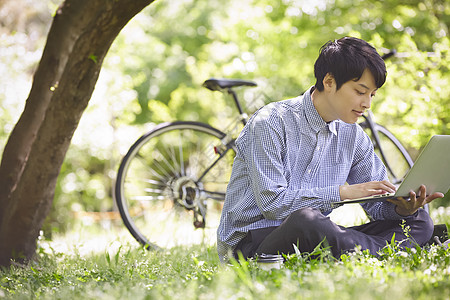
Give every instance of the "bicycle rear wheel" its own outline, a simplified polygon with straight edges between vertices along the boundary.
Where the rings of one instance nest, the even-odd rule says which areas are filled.
[[[390,181],[394,184],[399,184],[403,179],[406,174],[413,165],[413,161],[408,152],[401,143],[391,132],[381,125],[374,123],[374,131],[377,133],[380,145],[378,145],[374,137],[373,132],[370,131],[367,126],[362,126],[364,128],[371,138],[374,144],[375,151],[382,160],[386,167]]]
[[[216,231],[219,221],[227,183],[231,174],[232,163],[235,155],[234,142],[226,142],[226,134],[206,124],[195,122],[174,122],[161,124],[143,136],[134,143],[120,164],[115,187],[115,200],[124,223],[136,240],[148,248],[166,248],[178,245],[205,243],[211,244],[216,241]]]

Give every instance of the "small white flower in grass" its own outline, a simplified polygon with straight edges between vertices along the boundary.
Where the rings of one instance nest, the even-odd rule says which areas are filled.
[[[261,284],[263,283],[257,282],[255,284],[254,282],[254,287],[257,293],[258,291],[259,293],[264,292],[266,288],[265,285]]]
[[[409,256],[408,255],[407,252],[403,251],[399,251],[397,254],[397,255],[405,258]]]
[[[427,275],[431,275],[431,273],[436,271],[437,269],[436,265],[431,265],[429,268],[424,271],[424,274]]]
[[[361,245],[356,245],[354,248],[354,254],[361,255],[362,255],[362,249]]]
[[[368,258],[367,260],[367,264],[377,267],[381,267],[385,264],[383,262],[376,258]]]
[[[445,275],[450,275],[450,266],[448,267],[441,272]]]

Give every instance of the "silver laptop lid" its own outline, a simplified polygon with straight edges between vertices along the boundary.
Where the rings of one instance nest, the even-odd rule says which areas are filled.
[[[396,192],[394,195],[408,197],[411,190],[418,192],[420,185],[425,185],[427,189],[427,194],[431,194],[435,192],[440,192],[445,194],[450,188],[450,135],[435,135],[430,140],[422,151]]]

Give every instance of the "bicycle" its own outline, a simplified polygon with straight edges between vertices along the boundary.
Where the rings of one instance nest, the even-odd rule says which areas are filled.
[[[149,249],[156,249],[174,246],[181,244],[185,245],[189,240],[193,243],[198,243],[207,239],[208,231],[214,241],[222,207],[235,153],[235,137],[228,131],[222,131],[205,123],[188,121],[178,121],[160,124],[142,136],[132,145],[120,164],[115,186],[115,199],[124,224],[136,240]],[[377,153],[386,165],[390,180],[395,184],[399,183],[412,165],[413,161],[407,151],[393,134],[373,120],[373,114],[369,111],[360,124],[368,133],[372,140]],[[231,95],[239,115],[238,122],[244,126],[248,119],[234,88],[239,87],[255,87],[256,83],[244,80],[216,79],[212,78],[205,81],[203,86],[212,91],[219,91]],[[192,226],[196,228],[203,228],[203,231],[192,230]],[[208,215],[208,227],[205,219]]]

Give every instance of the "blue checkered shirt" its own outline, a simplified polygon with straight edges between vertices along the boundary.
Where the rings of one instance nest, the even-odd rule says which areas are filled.
[[[387,179],[386,169],[374,151],[371,141],[359,125],[345,123],[339,120],[327,123],[319,115],[312,102],[310,89],[303,96],[269,104],[255,113],[244,128],[236,141],[237,151],[217,234],[217,244],[219,256],[222,261],[226,260],[237,244],[249,230],[280,225],[292,212],[305,207],[317,208],[326,215],[335,207],[332,203],[340,200],[339,185],[383,180]],[[362,204],[367,213],[375,219],[398,219],[403,218],[395,212],[393,204],[388,202],[375,202]]]

